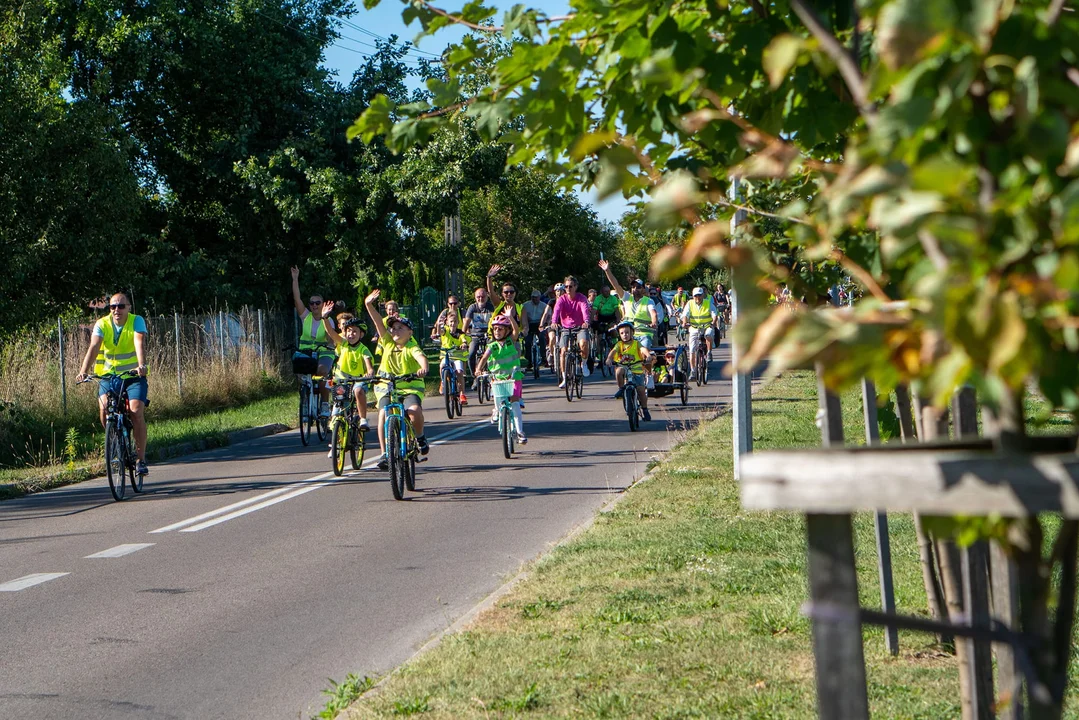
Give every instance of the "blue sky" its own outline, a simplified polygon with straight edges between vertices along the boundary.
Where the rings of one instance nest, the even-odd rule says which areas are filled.
[[[419,32],[418,21],[406,27],[400,15],[404,6],[399,0],[382,0],[378,7],[371,10],[364,10],[361,0],[357,0],[357,13],[346,21],[351,24],[340,27],[341,39],[334,45],[326,49],[324,62],[327,68],[336,72],[340,81],[347,82],[354,72],[365,59],[365,53],[373,52],[375,43],[374,35],[385,37],[396,34],[401,40],[412,41]],[[582,202],[592,205],[602,220],[617,221],[628,207],[619,194],[599,203],[592,192],[577,192]],[[448,44],[460,38],[464,32],[455,28],[447,28],[432,37],[421,38],[415,50],[437,55]],[[566,14],[569,10],[568,3],[559,0],[544,0],[542,6],[549,15]],[[496,22],[500,20],[502,12],[524,0],[490,0],[489,4],[499,9]],[[447,10],[457,10],[461,5],[460,1],[449,0],[438,5]]]

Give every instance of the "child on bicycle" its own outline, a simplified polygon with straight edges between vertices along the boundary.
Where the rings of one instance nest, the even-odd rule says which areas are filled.
[[[378,312],[376,304],[381,292],[376,288],[365,298],[365,305],[371,317],[379,337],[378,343],[382,353],[378,372],[397,376],[414,374],[420,376],[416,379],[397,383],[402,403],[414,429],[418,447],[422,455],[427,456],[430,448],[424,432],[424,418],[422,410],[422,402],[424,395],[424,381],[422,377],[428,370],[428,361],[418,344],[413,341],[413,327],[411,321],[401,316],[387,317],[388,328]],[[379,470],[387,470],[389,466],[384,436],[385,409],[389,402],[387,390],[382,383],[376,388],[377,406],[379,410],[378,427],[378,436],[381,453],[378,465]]]
[[[515,341],[519,334],[519,327],[512,315],[502,314],[492,318],[490,326],[493,338],[488,344],[485,352],[476,365],[479,372],[486,368],[495,379],[502,380],[514,379],[514,384],[510,400],[519,444],[528,444],[523,429],[523,417],[521,407],[523,374],[520,364],[520,352]],[[498,406],[492,411],[492,423],[498,423]]]
[[[347,376],[358,377],[373,375],[373,355],[362,342],[367,329],[365,324],[351,313],[345,312],[339,313],[336,318],[338,326],[342,328],[343,336],[338,334],[329,319],[334,306],[334,301],[326,301],[323,308],[323,320],[327,336],[335,347],[336,359],[334,367],[334,380],[344,381]],[[354,383],[353,394],[360,420],[359,427],[365,430],[369,427],[367,416],[367,383]]]
[[[451,366],[456,375],[460,404],[465,407],[468,403],[464,389],[464,363],[467,358],[469,337],[463,330],[463,318],[457,296],[451,294],[447,300],[447,307],[439,316],[431,333],[431,340],[439,340],[441,349],[445,351],[450,351],[449,358],[442,361]],[[441,395],[444,389],[440,381],[439,394]]]
[[[634,338],[634,323],[629,320],[624,320],[615,327],[619,338],[605,360],[609,367],[616,361],[623,364],[615,368],[615,376],[619,388],[615,395],[615,399],[621,399],[625,393],[626,372],[632,372],[641,409],[645,421],[650,421],[651,417],[647,405],[647,393],[644,374],[650,372],[654,358],[651,352],[642,345],[640,341]]]

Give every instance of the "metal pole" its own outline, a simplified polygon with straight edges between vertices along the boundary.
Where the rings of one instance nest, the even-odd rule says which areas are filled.
[[[59,368],[62,393],[62,414],[66,417],[67,408],[66,385],[64,339],[63,332],[62,319],[58,317],[59,360]]]
[[[259,354],[260,360],[260,367],[263,372],[265,372],[264,348],[264,328],[263,313],[261,309],[258,309],[257,313],[258,331]]]
[[[742,456],[752,451],[752,411],[751,407],[752,373],[736,372],[733,378],[732,389],[734,469],[734,480],[740,479],[740,463]],[[739,305],[734,276],[737,270],[732,267],[730,296],[732,328],[737,322],[739,314]],[[731,246],[737,243],[735,229],[746,220],[745,210],[737,210],[731,221]],[[730,187],[730,194],[733,202],[740,200],[740,180],[733,177]],[[740,360],[739,349],[732,336],[731,347],[731,366],[737,368]]]
[[[176,370],[178,393],[178,397],[182,397],[181,361],[181,351],[180,347],[181,343],[180,330],[180,318],[178,313],[174,311],[174,332],[176,351]]]
[[[875,515],[875,530],[881,598],[881,606],[884,613],[895,615],[895,602],[890,542],[887,514],[879,510]],[[871,446],[880,444],[875,384],[867,378],[863,378],[862,387],[863,416],[865,425],[866,443]],[[885,627],[885,643],[887,652],[894,656],[898,654],[898,632],[896,626]]]

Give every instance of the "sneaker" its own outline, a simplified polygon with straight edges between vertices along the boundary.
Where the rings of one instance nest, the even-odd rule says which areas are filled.
[[[385,471],[389,469],[389,462],[387,454],[382,454],[379,459],[377,465],[377,470]]]
[[[467,406],[468,402],[466,395],[462,392],[460,395],[459,400],[462,407]]]
[[[498,410],[496,407],[492,412],[490,418],[490,422],[493,426],[498,423]]]
[[[329,451],[328,450],[327,458],[331,459],[333,458],[333,454],[332,445]]]
[[[564,389],[566,386],[566,380],[564,377],[561,382],[560,382],[558,386],[560,389]]]
[[[474,377],[471,382],[469,387],[474,390],[476,388],[477,384],[477,379]]]
[[[417,445],[420,451],[421,455],[426,456],[429,452],[430,446],[425,436],[421,436],[417,438]]]
[[[369,429],[369,424],[367,418],[360,418],[358,426],[361,429],[365,430]]]
[[[136,474],[140,476],[148,475],[148,467],[144,461],[138,461],[136,467]]]
[[[625,392],[625,388],[621,386],[616,392],[614,396],[615,399],[620,400],[623,398]]]
[[[526,437],[522,434],[518,434],[517,437],[517,442],[522,445],[526,445],[528,441]]]
[[[522,399],[519,401],[519,405],[522,410],[525,408],[525,402],[522,397]]]
[[[320,408],[319,415],[323,418],[328,418],[330,415],[330,407],[328,402],[322,402]]]
[[[588,364],[584,364],[581,369],[582,373],[582,376],[586,378],[590,376],[591,372],[591,371],[588,366]]]
[[[444,387],[443,383],[440,382],[438,393],[440,395],[442,395],[444,391]]]
[[[651,421],[652,419],[649,410],[645,409],[643,411],[643,419],[646,421]]]

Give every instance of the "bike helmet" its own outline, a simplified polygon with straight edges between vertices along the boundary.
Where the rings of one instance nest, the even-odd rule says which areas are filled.
[[[344,328],[355,327],[362,332],[367,333],[368,329],[366,325],[363,321],[358,318],[352,318],[344,323]]]
[[[628,327],[633,330],[635,327],[632,321],[628,320],[624,320],[620,322],[615,326],[616,333],[622,327]]]
[[[553,286],[556,291],[561,290],[565,290],[565,287],[564,283],[558,283]]]
[[[512,327],[511,323],[508,317],[504,315],[500,315],[492,319],[491,323],[492,327],[497,326],[507,327],[505,328],[511,329]]]
[[[410,330],[414,330],[413,322],[407,318],[402,316],[398,316],[388,320],[391,326],[395,323],[399,323],[405,326]]]

